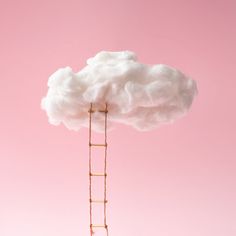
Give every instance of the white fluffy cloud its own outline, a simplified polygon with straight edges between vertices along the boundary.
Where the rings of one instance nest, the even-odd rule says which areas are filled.
[[[108,128],[112,127],[113,122],[121,123],[132,126],[141,131],[145,131],[153,129],[164,123],[168,123],[185,114],[191,106],[193,99],[197,92],[197,87],[195,81],[189,78],[178,70],[166,65],[161,64],[155,65],[146,65],[138,62],[135,54],[129,51],[115,52],[110,52],[102,51],[94,57],[87,60],[87,66],[75,74],[70,67],[61,68],[49,77],[47,95],[42,99],[41,106],[46,112],[50,123],[54,125],[58,125],[62,123],[68,128],[76,131],[83,127],[88,127],[88,111],[91,102],[96,107],[101,107],[104,103],[108,102]],[[97,112],[93,114],[93,130],[100,131],[104,129],[104,114]]]

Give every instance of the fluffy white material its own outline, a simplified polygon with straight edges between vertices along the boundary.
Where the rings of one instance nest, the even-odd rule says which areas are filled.
[[[195,81],[189,78],[176,69],[163,64],[153,65],[146,65],[138,62],[135,54],[129,51],[115,52],[110,52],[102,51],[94,57],[87,60],[87,66],[75,74],[70,67],[61,68],[51,75],[48,81],[48,91],[47,96],[42,99],[41,106],[47,113],[50,123],[54,125],[58,125],[62,123],[68,128],[76,131],[83,127],[88,127],[88,110],[92,102],[96,108],[102,107],[104,103],[108,103],[108,131],[112,126],[113,122],[121,123],[132,126],[141,131],[145,131],[153,129],[164,123],[168,123],[185,114],[191,106],[193,99],[197,92],[197,87]],[[94,131],[102,131],[104,128],[104,113],[93,113],[92,127]]]

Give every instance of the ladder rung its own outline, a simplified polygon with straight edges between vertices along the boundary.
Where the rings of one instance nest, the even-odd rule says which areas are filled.
[[[91,224],[90,227],[93,228],[107,228],[109,226],[107,225],[97,225]]]
[[[95,200],[91,199],[89,200],[92,204],[92,202],[95,203],[107,203],[109,201],[105,200]]]
[[[108,113],[108,110],[98,110],[98,112],[101,112]]]
[[[89,143],[89,146],[94,146],[103,147],[107,147],[107,143],[103,144],[97,144]]]
[[[99,111],[97,112],[108,113],[108,110],[97,110]],[[88,112],[89,113],[93,113],[97,111],[89,109]]]
[[[107,173],[90,173],[90,176],[107,176]]]

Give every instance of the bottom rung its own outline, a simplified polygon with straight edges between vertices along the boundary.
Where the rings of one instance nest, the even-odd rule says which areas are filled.
[[[92,228],[107,228],[109,226],[105,225],[95,225],[93,224],[89,226]]]

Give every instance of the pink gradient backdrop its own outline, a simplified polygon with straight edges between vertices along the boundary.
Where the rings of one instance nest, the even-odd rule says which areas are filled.
[[[109,175],[108,182],[110,203],[108,204],[110,232],[110,236],[236,236],[236,129],[235,125],[236,115],[235,71],[236,51],[236,2],[228,0],[177,0],[173,1],[167,0],[57,0],[46,1],[20,0],[2,0],[0,11],[0,29],[1,39],[0,50],[1,80],[0,105],[1,109],[0,124],[0,236],[84,236],[89,235],[87,162],[88,158],[88,135],[86,129],[77,132],[70,132],[63,127],[54,127],[49,125],[45,114],[40,108],[40,100],[46,93],[47,77],[58,68],[70,65],[75,71],[83,67],[86,59],[101,50],[134,50],[138,55],[141,62],[148,63],[165,63],[178,68],[198,81],[199,94],[187,116],[171,125],[146,133],[139,133],[131,128],[120,125],[109,134]]]

